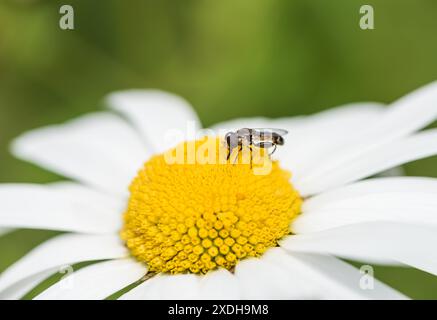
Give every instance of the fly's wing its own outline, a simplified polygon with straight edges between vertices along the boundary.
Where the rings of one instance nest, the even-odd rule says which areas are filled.
[[[254,130],[257,135],[263,135],[270,136],[274,134],[281,135],[279,136],[284,136],[288,134],[288,131],[284,129],[274,128],[252,128],[252,130]]]
[[[270,128],[254,128],[252,132],[252,140],[255,145],[259,145],[263,143],[265,143],[272,142],[273,138],[273,136],[282,136],[287,135],[288,131],[284,129]]]

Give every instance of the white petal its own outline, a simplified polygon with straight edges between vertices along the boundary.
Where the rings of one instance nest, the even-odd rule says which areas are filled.
[[[281,241],[280,245],[288,250],[292,252],[304,252],[311,253],[330,254],[341,257],[367,262],[386,263],[399,262],[422,270],[437,275],[437,253],[433,248],[437,240],[437,233],[435,228],[431,228],[409,224],[405,224],[384,222],[369,222],[345,226],[314,233],[291,236]]]
[[[359,103],[350,104],[332,109],[307,117],[305,121],[302,121],[302,125],[290,129],[290,133],[284,148],[285,157],[280,159],[282,165],[293,172],[293,180],[297,180],[312,170],[320,165],[320,159],[325,159],[331,155],[332,151],[342,147],[347,140],[360,135],[367,128],[367,124],[373,122],[377,119],[386,111],[382,104],[374,102],[363,102]]]
[[[437,217],[436,213],[437,203],[437,179],[427,178],[400,177],[396,178],[380,178],[363,181],[315,196],[305,201],[302,207],[302,214],[290,225],[293,232],[298,234],[311,232],[315,232],[350,224],[374,221],[385,221],[402,222],[437,226]]]
[[[381,117],[381,121],[376,122],[375,125],[369,126],[368,135],[364,138],[368,141],[372,141],[381,144],[385,141],[393,140],[399,137],[405,136],[420,129],[425,127],[437,119],[437,80],[414,91],[392,103],[387,113]]]
[[[64,234],[51,239],[40,245],[10,267],[0,275],[0,292],[16,282],[46,270],[52,270],[59,267],[80,262],[97,260],[121,258],[128,255],[126,248],[121,244],[118,236],[99,235]]]
[[[339,122],[341,123],[340,129],[344,125],[348,129],[353,128],[353,124],[364,125],[356,119],[359,115],[365,118],[362,119],[368,120],[375,119],[376,116],[380,116],[385,110],[385,105],[379,102],[364,101],[360,102],[349,103],[339,106],[338,106],[301,118],[299,123],[306,126],[310,126],[314,129],[319,128],[327,129],[327,131],[338,130],[339,126],[335,124]]]
[[[98,263],[82,268],[63,279],[43,292],[34,299],[38,300],[102,300],[140,279],[147,273],[147,268],[143,265],[131,259],[122,259],[118,260],[114,260]]]
[[[288,253],[284,250],[280,248],[275,248],[267,251],[264,256],[263,260],[267,262],[282,268],[289,274],[296,278],[291,282],[285,284],[291,287],[295,287],[297,292],[300,292],[300,298],[319,299],[404,299],[405,296],[377,280],[373,278],[373,288],[365,287],[361,288],[360,283],[363,278],[363,274],[357,269],[347,263],[328,255],[319,255],[300,253]]]
[[[190,300],[199,298],[199,276],[191,274],[184,274],[182,275],[158,275],[146,281],[134,288],[132,290],[120,297],[121,300]]]
[[[20,299],[34,288],[52,275],[57,270],[48,270],[28,277],[22,280],[15,283],[7,288],[7,289],[0,292],[0,300],[15,300]]]
[[[73,183],[63,184],[42,185],[32,184],[0,184],[0,226],[5,227],[44,229],[90,233],[115,233],[121,228],[121,217],[125,204],[121,200]]]
[[[384,221],[401,222],[406,223],[421,224],[435,227],[437,232],[437,216],[435,210],[437,203],[433,207],[421,206],[413,207],[413,205],[404,207],[400,203],[391,207],[385,206],[382,208],[369,208],[363,207],[331,209],[318,210],[305,213],[298,217],[292,224],[290,228],[297,234],[305,234],[327,230],[343,226],[369,222]],[[375,203],[385,203],[383,198],[382,201],[376,200]]]
[[[339,175],[343,174],[342,168],[347,168],[360,161],[365,161],[374,154],[379,152],[387,147],[394,148],[399,145],[394,142],[420,129],[433,122],[437,117],[437,82],[434,82],[400,99],[392,104],[388,110],[375,121],[368,123],[367,130],[361,131],[359,135],[353,134],[345,134],[341,144],[330,150],[330,154],[323,158],[322,162],[318,161],[316,166],[312,166],[311,171],[299,177],[298,184],[305,190],[304,194],[312,194],[320,192],[325,187],[317,185],[315,181],[324,180],[326,175],[331,175],[335,172],[339,171]],[[372,174],[385,169],[373,168]],[[342,182],[330,182],[332,187]],[[321,135],[319,139],[323,140],[325,138]],[[409,143],[406,139],[403,143]],[[402,162],[411,161],[407,159]]]
[[[312,197],[305,200],[303,207],[307,210],[321,209],[327,205],[343,200],[350,199],[354,199],[363,195],[379,194],[397,192],[407,192],[411,191],[415,193],[437,193],[437,178],[419,177],[386,177],[384,178],[376,178],[364,180],[345,186],[325,192],[321,194]]]
[[[200,288],[199,299],[216,300],[233,300],[240,299],[241,296],[240,293],[239,283],[234,275],[225,269],[220,269],[215,271],[208,273],[200,278]]]
[[[251,300],[270,299],[302,299],[307,297],[304,285],[300,280],[300,276],[285,269],[276,264],[267,263],[263,258],[254,258],[241,261],[236,265],[235,275],[240,283],[242,298]]]
[[[104,211],[109,215],[115,214],[115,215],[119,216],[121,211],[122,213],[126,206],[127,200],[128,202],[128,197],[119,197],[99,191],[99,190],[76,183],[68,181],[61,181],[52,183],[46,185],[50,186],[63,193],[70,194],[76,199],[81,199],[89,205],[93,205],[97,208],[104,206]]]
[[[319,165],[319,159],[327,157],[333,149],[343,145],[345,139],[358,135],[367,128],[367,124],[375,121],[385,110],[382,104],[374,102],[357,103],[349,104],[331,109],[309,116],[272,119],[259,117],[260,118],[245,118],[228,121],[216,124],[212,128],[223,135],[228,131],[234,131],[239,128],[250,127],[282,128],[288,130],[289,134],[285,137],[286,142],[284,146],[278,149],[275,153],[274,157],[280,160],[283,167],[292,171],[294,180],[303,175],[315,166]]]
[[[345,126],[349,127],[345,129],[356,128],[354,125],[363,123],[357,119],[361,116],[366,120],[374,119],[381,114],[384,109],[383,104],[375,102],[361,102],[348,104],[329,109],[315,114],[306,116],[284,117],[278,118],[256,117],[240,118],[222,122],[216,124],[210,127],[216,131],[228,132],[226,131],[234,131],[240,128],[282,128],[290,131],[290,135],[294,134],[295,130],[305,130],[309,136],[318,136],[314,133],[314,129],[326,130],[327,135],[332,133],[332,129],[337,130]],[[341,126],[338,125],[340,122]]]
[[[193,136],[201,127],[200,122],[196,114],[189,103],[180,97],[176,95],[157,90],[141,90],[139,89],[116,92],[109,95],[106,100],[110,107],[126,116],[137,128],[142,134],[145,141],[157,152],[163,152],[174,146],[178,143],[186,139],[187,131],[193,130]]]
[[[343,147],[352,147],[349,150],[351,156],[357,151],[359,153],[376,146],[384,144],[417,131],[431,123],[437,118],[437,108],[435,107],[437,103],[437,81],[416,90],[392,103],[386,111],[380,114],[377,121],[362,123],[366,126],[366,130],[362,132],[359,136],[345,137],[344,143]],[[337,157],[347,157],[341,153],[337,155],[333,154],[333,161],[338,161]]]
[[[134,130],[122,119],[109,113],[96,113],[81,117],[65,124],[51,126],[29,132],[17,138],[12,145],[12,153],[20,158],[34,163],[65,176],[105,191],[120,195],[126,195],[128,186],[133,177],[150,154]]]
[[[437,154],[437,129],[432,129],[380,146],[374,148],[370,151],[351,161],[346,163],[339,163],[337,167],[333,167],[328,170],[322,165],[320,169],[315,171],[310,174],[295,181],[296,187],[303,196],[306,196],[319,193],[325,190],[343,185],[375,174],[396,166]]]

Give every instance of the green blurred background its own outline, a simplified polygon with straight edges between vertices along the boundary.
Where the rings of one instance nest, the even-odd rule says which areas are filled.
[[[0,182],[54,182],[58,177],[32,165],[13,159],[8,152],[9,141],[22,132],[37,127],[64,121],[84,113],[102,108],[101,100],[105,93],[126,88],[159,88],[181,94],[194,105],[204,125],[236,117],[261,115],[274,117],[313,113],[343,103],[366,100],[389,102],[412,90],[437,78],[437,0],[382,0],[378,1],[340,0],[194,0],[183,1],[146,0],[69,0],[0,0]],[[404,268],[375,267],[375,276],[414,298],[437,298],[437,278],[420,271]],[[23,230],[0,237],[0,272],[34,246],[55,234],[47,231]],[[408,175],[424,175],[437,177],[437,157],[406,165]],[[375,30],[362,31],[359,27],[359,7],[364,4],[372,4],[375,10]],[[61,4],[73,5],[75,12],[75,31],[63,31],[58,26]],[[424,251],[435,250],[435,243],[426,248],[417,248]]]

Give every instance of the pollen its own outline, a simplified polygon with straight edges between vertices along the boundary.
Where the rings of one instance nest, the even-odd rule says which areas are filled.
[[[214,150],[203,152],[210,159],[218,161],[207,161],[196,159],[187,163],[169,163],[166,154],[156,155],[146,162],[130,186],[130,196],[124,216],[124,225],[121,231],[121,236],[133,257],[147,264],[150,272],[175,274],[184,273],[204,274],[213,269],[222,268],[232,270],[240,260],[250,257],[258,257],[271,247],[275,247],[280,239],[290,233],[290,223],[300,213],[302,200],[300,196],[290,183],[291,173],[280,168],[279,162],[270,160],[268,154],[264,154],[264,160],[268,161],[271,169],[265,174],[255,174],[253,163],[235,163],[223,155],[223,145],[219,138],[214,138]],[[193,142],[195,147],[190,150],[189,142],[185,142],[168,152],[172,153],[183,149],[184,160],[190,157],[189,153],[200,149],[205,141],[201,139]]]

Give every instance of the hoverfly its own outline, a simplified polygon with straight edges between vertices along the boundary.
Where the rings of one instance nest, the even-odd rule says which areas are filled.
[[[242,150],[244,146],[248,146],[250,149],[253,146],[266,149],[274,147],[273,151],[269,153],[269,157],[275,152],[278,145],[284,145],[284,136],[289,132],[283,129],[265,128],[243,128],[233,132],[228,132],[225,136],[225,140],[226,146],[228,150],[227,161],[230,157],[232,152],[235,148],[238,148],[238,153]]]

